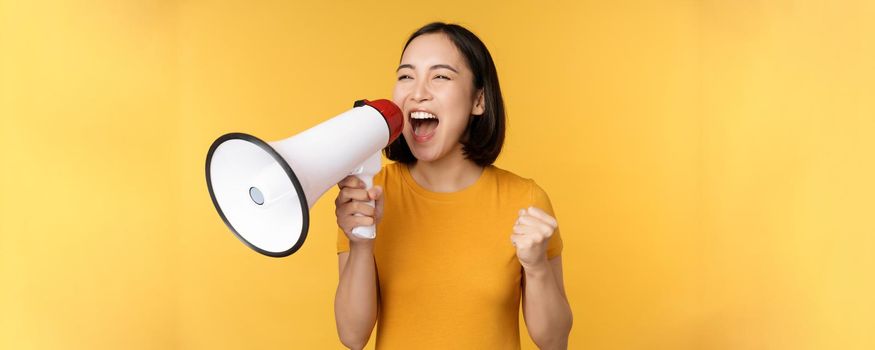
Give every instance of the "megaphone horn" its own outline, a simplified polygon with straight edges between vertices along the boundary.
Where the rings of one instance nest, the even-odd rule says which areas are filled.
[[[326,191],[348,175],[355,175],[364,181],[369,189],[373,184],[373,177],[381,168],[381,149],[395,140],[401,133],[404,118],[400,109],[391,101],[382,99],[373,101],[363,100],[356,101],[352,109],[298,134],[278,141],[267,142],[246,133],[228,133],[215,140],[209,149],[206,160],[206,182],[213,204],[226,225],[241,241],[254,250],[267,256],[280,257],[291,255],[303,245],[309,228],[309,210]],[[375,226],[354,228],[353,233],[364,238],[375,238]]]

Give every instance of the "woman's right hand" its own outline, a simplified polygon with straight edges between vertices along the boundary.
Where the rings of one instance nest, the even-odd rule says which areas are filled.
[[[365,183],[353,174],[345,178],[338,183],[340,190],[335,201],[337,222],[338,226],[343,230],[350,242],[350,246],[362,243],[372,243],[374,239],[361,238],[351,233],[354,227],[376,225],[382,217],[382,208],[383,204],[381,187],[375,186],[369,190],[365,189]],[[375,199],[376,207],[371,207],[368,202]]]

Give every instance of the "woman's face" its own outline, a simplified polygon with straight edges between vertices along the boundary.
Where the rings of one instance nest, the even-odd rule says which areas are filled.
[[[469,117],[482,114],[484,110],[481,91],[474,91],[473,75],[466,63],[464,57],[446,35],[441,33],[420,35],[411,42],[403,53],[393,94],[393,100],[404,113],[405,121],[402,133],[414,156],[420,161],[433,161],[441,158],[455,149],[461,150],[460,138],[466,129]]]

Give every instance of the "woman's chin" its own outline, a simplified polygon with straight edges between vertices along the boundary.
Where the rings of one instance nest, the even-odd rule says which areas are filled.
[[[424,162],[431,162],[437,159],[438,157],[430,153],[422,152],[413,152],[414,157],[419,161]]]
[[[440,154],[439,149],[436,145],[414,145],[410,148],[413,155],[418,161],[429,162],[436,160],[440,158]]]

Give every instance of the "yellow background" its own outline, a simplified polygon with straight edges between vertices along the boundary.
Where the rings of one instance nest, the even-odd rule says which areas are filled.
[[[332,306],[337,279],[333,202],[323,199],[313,208],[310,236],[302,251],[285,259],[264,258],[245,247],[224,226],[211,204],[204,181],[204,158],[211,141],[226,131],[244,131],[272,140],[289,136],[349,108],[355,99],[390,97],[401,47],[411,31],[435,19],[468,25],[487,43],[496,61],[510,119],[506,148],[496,165],[537,180],[550,195],[563,229],[566,286],[575,317],[571,349],[875,349],[875,82],[875,1],[681,1],[471,2],[109,1],[0,0],[0,331],[0,349],[338,349]],[[535,348],[524,334],[524,348]]]

